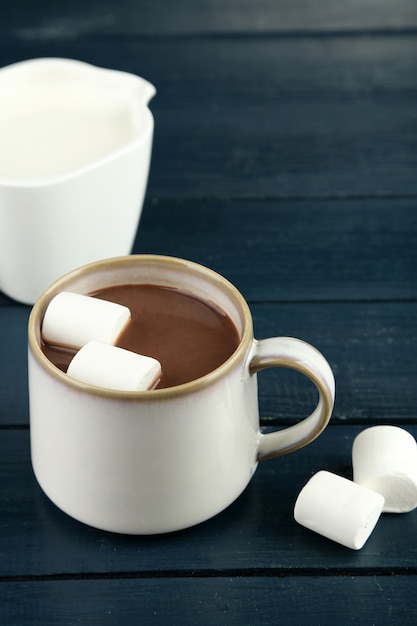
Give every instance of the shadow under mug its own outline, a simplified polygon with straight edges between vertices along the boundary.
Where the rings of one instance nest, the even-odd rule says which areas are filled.
[[[177,258],[148,255],[133,255],[99,261],[74,270],[54,282],[39,298],[32,310],[29,321],[29,379],[31,450],[33,468],[40,486],[55,504],[75,519],[104,530],[132,534],[150,534],[174,531],[197,524],[217,514],[234,501],[247,486],[260,460],[291,452],[309,443],[322,432],[331,417],[334,401],[334,378],[328,362],[314,347],[298,339],[283,337],[254,340],[250,309],[240,292],[222,276],[198,264]],[[79,382],[55,367],[44,355],[41,348],[41,327],[44,314],[51,299],[62,290],[86,294],[113,285],[138,283],[161,285],[182,289],[215,304],[232,318],[240,334],[240,343],[231,357],[214,371],[196,380],[170,388],[141,392],[124,392],[103,389]],[[260,433],[256,371],[272,366],[291,368],[305,374],[317,387],[319,400],[312,414],[293,426],[267,434]]]

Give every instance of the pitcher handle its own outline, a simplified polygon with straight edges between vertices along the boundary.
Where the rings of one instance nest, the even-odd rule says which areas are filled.
[[[258,446],[258,460],[263,460],[292,452],[306,445],[312,441],[322,432],[329,422],[333,410],[335,394],[335,382],[333,373],[326,359],[316,348],[301,340],[289,337],[275,337],[267,339],[255,341],[249,364],[249,371],[251,375],[263,369],[271,367],[286,367],[297,371],[308,377],[315,385],[319,394],[318,404],[313,412],[306,418],[294,425],[281,430],[266,434],[260,434]]]

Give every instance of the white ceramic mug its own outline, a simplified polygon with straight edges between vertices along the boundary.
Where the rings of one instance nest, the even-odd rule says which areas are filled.
[[[252,319],[247,303],[235,287],[217,273],[189,261],[169,257],[146,255],[133,255],[91,264],[75,270],[57,281],[44,292],[33,308],[29,322],[29,378],[31,449],[33,468],[39,484],[54,503],[71,516],[94,527],[128,534],[148,534],[172,531],[196,524],[213,516],[234,501],[248,484],[260,460],[294,451],[312,441],[326,426],[330,418],[334,401],[334,378],[328,362],[313,346],[294,338],[278,337],[258,341],[253,338]],[[232,318],[240,334],[240,344],[232,356],[218,368],[202,378],[174,387],[142,392],[122,392],[103,389],[84,384],[66,375],[47,359],[41,349],[41,323],[49,302],[58,293],[65,290],[86,294],[112,285],[139,283],[162,285],[179,288],[215,304]],[[256,372],[270,366],[288,367],[300,371],[313,381],[319,393],[318,405],[309,417],[290,427],[268,434],[260,434]]]
[[[46,58],[26,61],[0,69],[0,289],[12,298],[31,305],[50,283],[63,274],[81,265],[105,258],[129,254],[132,248],[140,216],[148,179],[154,128],[153,117],[147,105],[156,90],[148,81],[129,73],[105,69],[69,59]]]

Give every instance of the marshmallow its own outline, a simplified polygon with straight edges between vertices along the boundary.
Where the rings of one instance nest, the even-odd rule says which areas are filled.
[[[61,292],[50,301],[44,316],[42,328],[42,335],[45,342],[52,345],[69,347],[77,349],[92,340],[114,344],[118,336],[130,319],[130,312],[128,308],[119,304],[80,294],[69,292]]]
[[[114,390],[133,391],[142,391],[152,388],[157,382],[161,376],[161,365],[156,359],[138,354],[112,345],[95,341],[91,341],[81,348],[74,356],[69,365],[67,374],[75,379],[95,386]]]
[[[326,471],[319,471],[309,481],[301,491],[295,504],[294,517],[299,524],[349,548],[356,550],[362,548],[375,526],[381,514],[384,504],[384,499],[382,495],[359,485],[347,479]]]
[[[357,483],[378,492],[383,495],[385,499],[384,512],[394,512],[398,513],[410,511],[417,507],[417,445],[413,436],[405,430],[394,426],[382,425],[365,429],[355,438],[352,450],[353,480]]]

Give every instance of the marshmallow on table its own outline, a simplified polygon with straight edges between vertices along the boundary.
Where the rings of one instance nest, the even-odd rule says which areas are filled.
[[[378,492],[383,495],[385,499],[384,512],[408,512],[417,507],[417,445],[413,436],[405,430],[395,426],[381,425],[365,429],[354,440],[352,452],[353,480],[357,483]]]
[[[294,507],[294,518],[301,525],[349,548],[358,550],[364,545],[375,526],[381,514],[385,500],[382,495],[359,485],[345,478],[326,471],[319,471],[308,482],[300,492]]]
[[[91,341],[81,348],[72,359],[67,370],[68,375],[82,382],[107,389],[129,391],[142,391],[152,388],[161,376],[161,367],[159,361],[153,358],[145,356],[108,344],[95,341]]]
[[[130,319],[130,310],[125,306],[115,303],[88,296],[70,292],[61,292],[50,301],[44,316],[42,327],[42,335],[45,342],[52,345],[69,347],[77,349],[92,340],[113,344]]]

